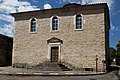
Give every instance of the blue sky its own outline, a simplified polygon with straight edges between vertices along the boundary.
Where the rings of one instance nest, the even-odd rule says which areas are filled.
[[[115,47],[116,47],[116,44],[119,39],[120,41],[120,19],[119,21],[120,17],[120,0],[115,0],[116,2],[114,4],[113,9],[110,14],[111,25],[110,34],[110,46]]]
[[[0,33],[6,35],[13,37],[14,36],[13,32],[14,34],[14,19],[11,15],[10,17],[10,13],[22,12],[26,11],[37,10],[44,9],[57,8],[61,7],[66,4],[69,3],[75,3],[84,5],[86,3],[90,4],[101,3],[107,3],[109,7],[110,13],[110,21],[111,25],[110,34],[109,41],[110,39],[110,47],[112,47],[116,48],[116,44],[119,39],[120,41],[120,19],[119,21],[120,17],[120,8],[119,3],[120,5],[120,0],[0,0]]]

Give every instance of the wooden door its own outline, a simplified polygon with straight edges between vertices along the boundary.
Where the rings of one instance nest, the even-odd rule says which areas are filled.
[[[54,63],[58,62],[58,52],[59,48],[57,47],[51,47],[51,62]]]

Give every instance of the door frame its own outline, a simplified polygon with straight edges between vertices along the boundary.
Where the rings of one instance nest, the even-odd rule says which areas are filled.
[[[58,62],[62,61],[61,60],[61,43],[49,43],[48,46],[48,58],[50,63],[51,61],[51,47],[58,47]]]

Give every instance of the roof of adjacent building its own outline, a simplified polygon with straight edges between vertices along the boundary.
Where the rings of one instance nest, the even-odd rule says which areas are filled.
[[[13,38],[3,34],[0,34],[0,36],[5,37],[3,38],[13,39]]]

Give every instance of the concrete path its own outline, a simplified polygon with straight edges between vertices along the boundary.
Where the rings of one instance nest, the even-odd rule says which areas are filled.
[[[106,74],[103,72],[88,72],[74,71],[42,71],[29,69],[15,68],[11,67],[13,66],[9,66],[7,67],[0,67],[0,75],[9,75],[22,76],[82,76],[93,75],[97,75]]]

